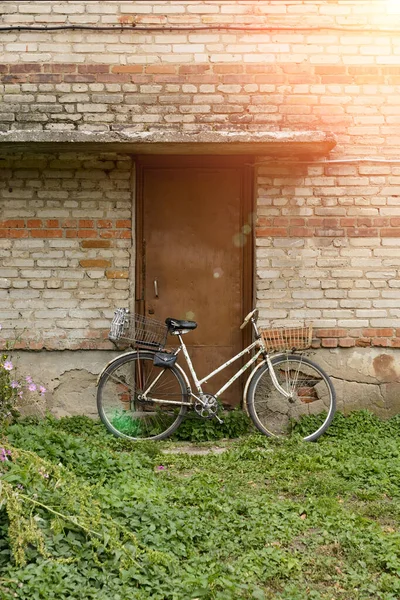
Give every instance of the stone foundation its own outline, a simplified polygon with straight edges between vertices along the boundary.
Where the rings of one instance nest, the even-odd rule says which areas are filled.
[[[322,367],[331,377],[337,393],[337,409],[346,414],[354,410],[367,409],[384,419],[392,417],[400,411],[400,351],[396,349],[362,348],[355,349],[322,349],[308,352],[308,356]],[[38,383],[43,384],[48,390],[41,408],[49,411],[57,417],[79,415],[83,414],[93,417],[97,417],[96,398],[96,382],[99,374],[106,363],[120,352],[89,351],[65,351],[63,352],[20,352],[13,358],[21,375],[32,375]],[[29,412],[25,406],[24,412]]]

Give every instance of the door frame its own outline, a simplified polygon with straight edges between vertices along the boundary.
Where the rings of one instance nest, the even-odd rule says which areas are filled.
[[[147,167],[170,168],[179,166],[179,168],[199,168],[203,167],[230,168],[234,166],[243,169],[240,212],[241,228],[248,222],[250,214],[252,222],[252,230],[248,237],[249,243],[242,245],[242,271],[241,276],[243,317],[252,310],[254,299],[254,271],[255,237],[254,176],[251,157],[244,155],[145,155],[135,156],[136,166],[136,182],[135,221],[136,225],[135,238],[135,311],[143,315],[145,314],[145,244],[143,239],[144,227],[144,172]],[[248,345],[252,338],[252,331],[250,327],[242,329],[242,339],[243,345]]]

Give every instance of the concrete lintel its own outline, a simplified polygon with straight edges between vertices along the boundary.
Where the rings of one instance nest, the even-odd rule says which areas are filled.
[[[139,131],[125,130],[109,132],[63,131],[31,131],[27,130],[0,132],[0,150],[27,150],[43,152],[66,151],[111,152],[139,154],[239,154],[266,155],[276,157],[286,157],[307,156],[316,157],[326,155],[336,144],[335,136],[331,132],[313,131],[283,131],[261,132],[237,131],[208,131],[193,133],[183,133],[165,129],[152,131]]]

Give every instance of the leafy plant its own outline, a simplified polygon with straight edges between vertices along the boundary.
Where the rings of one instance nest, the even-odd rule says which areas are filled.
[[[216,419],[205,419],[190,414],[180,426],[174,435],[172,439],[184,441],[197,441],[195,442],[218,440],[224,438],[237,438],[247,434],[253,430],[252,422],[243,410],[236,409],[219,414],[224,423],[220,424]]]
[[[314,444],[304,443],[299,432],[284,440],[275,440],[253,433],[225,444],[224,453],[202,455],[170,454],[171,442],[133,443],[110,436],[99,423],[85,417],[21,421],[9,426],[0,448],[0,598],[76,600],[177,600],[186,599],[227,600],[394,600],[400,596],[400,535],[397,528],[400,517],[400,436],[399,417],[384,422],[364,410],[347,416],[337,415],[329,431]],[[232,418],[236,427],[240,420],[236,415]]]
[[[27,375],[23,380],[17,376],[15,366],[10,355],[13,345],[7,342],[6,350],[1,354],[0,361],[0,432],[19,415],[19,409],[24,405],[35,403],[37,410],[39,407],[39,400],[47,391],[45,387],[34,382],[31,376]]]

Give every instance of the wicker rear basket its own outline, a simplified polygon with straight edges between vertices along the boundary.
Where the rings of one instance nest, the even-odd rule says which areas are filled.
[[[268,352],[291,350],[303,350],[309,348],[312,342],[312,323],[308,326],[287,328],[285,327],[261,330],[261,336],[265,347]]]

